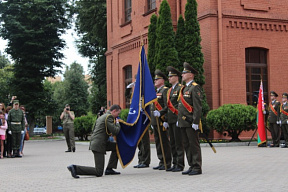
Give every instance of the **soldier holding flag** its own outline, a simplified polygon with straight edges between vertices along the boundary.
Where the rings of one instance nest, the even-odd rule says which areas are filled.
[[[166,163],[168,170],[171,166],[171,150],[167,131],[168,125],[165,115],[167,100],[167,94],[168,88],[164,86],[164,83],[167,78],[159,69],[155,70],[154,86],[156,87],[157,91],[156,90],[157,100],[151,106],[151,113],[153,114],[151,117],[151,124],[154,129],[154,134],[157,153],[157,156],[160,161],[158,166],[152,168],[155,170],[165,170],[164,160],[165,161],[166,159]],[[161,149],[161,145],[164,146],[163,147],[163,151]],[[158,126],[160,127],[159,132],[158,131]],[[160,117],[158,122],[158,117]],[[162,140],[162,144],[161,144],[161,140]],[[163,153],[161,152],[164,152],[164,156]]]
[[[268,116],[269,121],[270,129],[272,137],[272,144],[270,144],[270,147],[279,147],[280,142],[281,130],[279,125],[280,111],[280,102],[275,99],[279,96],[278,95],[275,91],[271,91],[270,94],[271,102],[269,105],[269,118]]]
[[[202,110],[202,94],[201,87],[194,80],[194,75],[198,73],[192,66],[185,61],[183,65],[184,69],[182,72],[182,79],[186,84],[181,90],[180,92],[178,108],[178,125],[180,128],[182,135],[183,144],[186,154],[188,162],[190,168],[186,171],[182,172],[183,175],[195,175],[202,174],[202,161],[201,150],[199,140],[199,134],[198,129],[201,129],[201,121],[200,121]]]
[[[167,171],[178,172],[183,170],[184,166],[184,149],[183,149],[181,133],[180,128],[176,126],[176,124],[178,117],[178,99],[180,91],[182,86],[179,82],[179,76],[181,76],[181,72],[171,66],[167,66],[167,71],[169,72],[168,76],[169,82],[172,86],[168,91],[167,96],[167,107],[166,109],[169,128],[170,143],[173,161],[172,160],[173,165],[171,168],[166,170]]]

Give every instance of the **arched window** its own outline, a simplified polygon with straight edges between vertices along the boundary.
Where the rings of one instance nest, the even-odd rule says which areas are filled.
[[[258,101],[258,96],[261,79],[262,79],[263,85],[264,98],[264,102],[268,102],[268,88],[267,67],[267,49],[259,48],[247,48],[245,49],[246,69],[246,86],[247,104],[256,106]]]
[[[125,86],[125,104],[126,108],[130,108],[130,101],[132,93],[132,90],[134,89],[128,89],[126,88],[128,84],[129,85],[131,82],[132,84],[132,67],[133,66],[129,65],[124,68],[125,80],[124,84]]]

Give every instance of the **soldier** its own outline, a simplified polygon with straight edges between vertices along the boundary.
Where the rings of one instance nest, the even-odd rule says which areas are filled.
[[[280,111],[280,102],[275,99],[279,96],[278,95],[276,92],[272,91],[270,93],[271,102],[269,105],[269,115],[268,119],[269,121],[269,125],[272,137],[272,142],[270,145],[270,147],[279,147],[280,142],[281,130],[279,125]]]
[[[97,119],[91,138],[90,146],[90,150],[92,150],[94,157],[95,167],[88,167],[76,165],[71,165],[67,167],[71,174],[75,178],[79,178],[78,174],[79,175],[91,175],[99,177],[103,176],[104,169],[105,157],[106,151],[112,151],[105,173],[105,175],[117,175],[121,173],[112,170],[117,168],[118,159],[116,149],[116,143],[108,141],[109,136],[118,134],[120,130],[120,125],[117,118],[121,111],[121,107],[118,105],[112,105],[109,111]]]
[[[17,157],[22,157],[20,154],[20,149],[21,135],[24,134],[25,125],[25,121],[23,112],[22,111],[19,107],[19,102],[18,100],[14,100],[13,103],[13,108],[9,111],[8,118],[8,133],[11,134],[12,134],[12,143],[13,155],[11,156],[12,158]]]
[[[283,93],[282,96],[282,103],[280,107],[280,124],[284,135],[285,143],[282,147],[281,145],[282,148],[287,148],[288,146],[288,106],[287,99],[288,95],[287,93]]]
[[[167,168],[168,170],[171,166],[171,151],[167,130],[168,126],[167,119],[165,116],[165,112],[167,107],[167,94],[168,88],[164,86],[164,83],[167,78],[161,71],[157,69],[155,72],[154,84],[157,90],[156,93],[157,97],[157,101],[151,105],[151,118],[151,125],[154,131],[154,135],[155,141],[156,146],[157,156],[160,161],[158,165],[158,166],[152,168],[155,170],[165,170],[164,160],[163,157],[160,140],[160,135],[161,136],[163,149],[164,151]],[[160,134],[158,131],[158,126],[159,126],[160,130]],[[161,117],[157,120],[157,119],[158,117]],[[158,121],[158,125],[157,124]]]
[[[73,111],[70,111],[70,105],[68,104],[66,104],[64,109],[62,113],[61,114],[60,119],[63,120],[63,130],[65,137],[68,149],[68,150],[64,152],[74,152],[76,151],[75,144],[74,125],[74,122],[75,116]]]
[[[178,108],[178,125],[180,128],[182,135],[183,144],[186,154],[188,162],[190,168],[186,171],[182,172],[183,175],[195,175],[202,174],[202,163],[201,150],[199,140],[199,134],[198,132],[199,126],[202,110],[202,94],[201,87],[194,80],[194,76],[198,72],[186,62],[183,63],[184,69],[182,73],[182,79],[186,84],[181,90],[180,92]]]
[[[170,143],[172,155],[172,159],[173,166],[165,171],[169,171],[176,172],[183,171],[184,165],[184,149],[183,149],[181,133],[180,128],[176,126],[176,124],[178,116],[178,99],[181,88],[181,84],[179,82],[179,76],[181,76],[181,72],[170,66],[169,67],[168,65],[167,70],[169,72],[168,76],[169,82],[172,86],[168,91],[167,96],[167,117],[169,128],[168,128],[170,139]],[[166,124],[166,122],[163,123]]]

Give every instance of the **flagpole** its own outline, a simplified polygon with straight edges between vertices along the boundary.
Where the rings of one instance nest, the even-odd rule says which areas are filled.
[[[158,132],[159,136],[161,149],[164,163],[165,169],[166,170],[167,170],[167,166],[166,161],[165,154],[163,146],[161,132],[160,133],[159,119],[160,118],[156,117],[156,120]]]

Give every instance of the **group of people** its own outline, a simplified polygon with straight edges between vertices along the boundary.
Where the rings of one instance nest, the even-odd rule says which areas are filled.
[[[194,80],[194,75],[198,73],[188,62],[183,63],[184,68],[182,73],[171,66],[167,67],[168,77],[161,71],[157,69],[155,72],[154,85],[156,89],[157,100],[151,106],[151,127],[153,128],[157,154],[160,163],[152,169],[156,170],[164,170],[174,172],[182,172],[183,175],[197,175],[202,174],[202,161],[201,150],[199,140],[199,131],[202,129],[201,124],[202,102],[202,91],[200,86]],[[109,111],[97,119],[91,138],[90,147],[94,155],[95,167],[89,167],[76,165],[72,164],[67,167],[73,178],[79,178],[79,175],[93,175],[99,177],[103,175],[104,171],[104,156],[107,151],[112,151],[107,167],[105,171],[105,175],[118,175],[120,172],[115,171],[118,161],[115,142],[109,142],[109,137],[112,135],[116,136],[119,132],[121,128],[117,118],[121,110],[120,105],[112,105]],[[148,130],[138,144],[139,151],[138,156],[139,160],[137,165],[133,168],[144,168],[149,167],[151,159],[150,156],[150,142]],[[184,170],[184,152],[188,161],[189,167],[185,172]],[[167,79],[172,86],[169,90],[164,84]],[[185,85],[182,85],[178,82],[181,75]],[[129,89],[134,86],[128,86]]]
[[[0,129],[1,151],[1,155],[0,157],[1,159],[5,157],[9,158],[13,158],[17,157],[20,158],[23,156],[24,142],[24,137],[27,131],[28,125],[27,120],[25,114],[25,106],[23,105],[19,105],[19,100],[16,100],[16,96],[13,96],[7,108],[5,108],[5,104],[4,103],[0,103]],[[13,104],[13,109],[12,107]]]
[[[278,95],[275,91],[271,91],[270,94],[271,101],[269,104],[269,114],[268,119],[269,123],[269,127],[271,134],[272,138],[272,142],[269,147],[278,147],[280,146],[281,128],[283,133],[285,142],[281,147],[284,148],[288,148],[288,105],[287,101],[288,95],[287,93],[283,93],[282,96],[282,103],[281,103],[275,99],[279,96]]]
[[[183,175],[197,175],[202,174],[202,161],[201,150],[199,140],[199,130],[201,130],[202,96],[202,91],[200,86],[194,81],[194,77],[198,72],[188,63],[184,61],[182,73],[173,67],[171,66],[167,67],[168,77],[161,71],[157,69],[155,72],[154,85],[156,88],[157,101],[151,105],[151,126],[153,129],[156,147],[157,156],[159,160],[159,164],[155,167],[152,168],[155,170],[164,170],[172,172],[182,172]],[[134,168],[144,168],[149,167],[150,161],[150,144],[148,132],[142,139],[138,145],[139,151],[138,156],[139,160],[138,165],[134,166]],[[189,166],[188,170],[184,171],[184,152],[186,155]],[[167,79],[171,85],[171,89],[164,85]],[[179,80],[180,76],[182,76],[182,80],[186,85],[180,85]]]

